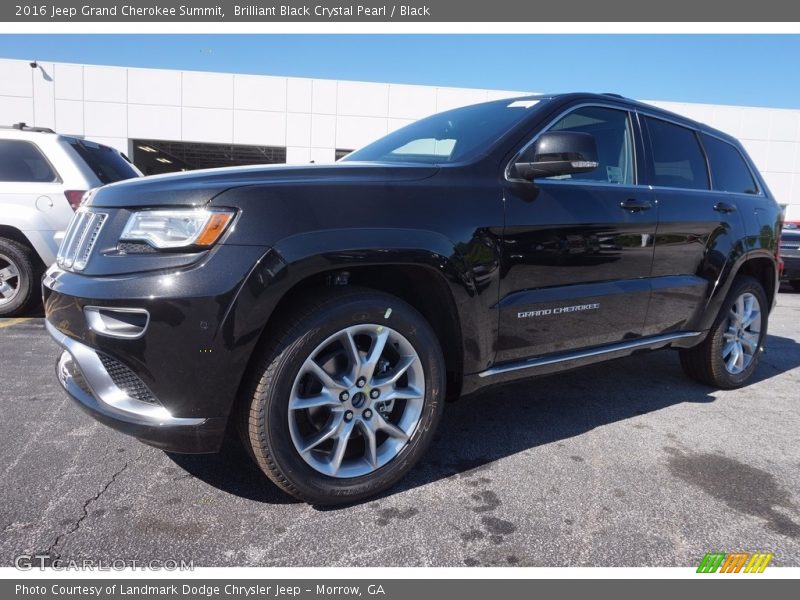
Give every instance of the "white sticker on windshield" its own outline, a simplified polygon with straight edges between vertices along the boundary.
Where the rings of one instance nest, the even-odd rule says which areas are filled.
[[[508,108],[513,108],[517,107],[524,108],[529,108],[539,103],[539,100],[520,100],[512,102],[508,105]]]

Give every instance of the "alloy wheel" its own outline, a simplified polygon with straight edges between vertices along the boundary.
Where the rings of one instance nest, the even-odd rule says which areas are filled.
[[[425,394],[425,378],[421,360],[411,343],[400,333],[386,326],[374,324],[360,324],[343,329],[319,344],[303,363],[295,379],[289,399],[289,429],[295,448],[306,463],[319,472],[332,477],[349,478],[368,475],[394,459],[407,445],[419,423],[423,411]]]
[[[19,274],[19,270],[15,263],[6,255],[0,253],[0,306],[7,304],[13,301],[19,292],[21,282]]]
[[[727,326],[723,334],[722,356],[725,367],[728,372],[735,375],[741,373],[750,366],[758,350],[761,331],[761,308],[758,298],[750,292],[746,292],[737,297],[730,309],[728,316]]]

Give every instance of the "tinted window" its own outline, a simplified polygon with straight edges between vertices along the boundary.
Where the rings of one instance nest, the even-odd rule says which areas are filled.
[[[600,107],[585,107],[577,109],[564,117],[552,126],[550,130],[581,132],[592,134],[597,146],[599,167],[590,172],[553,177],[549,179],[587,180],[618,184],[634,184],[634,169],[632,135],[628,113],[624,111]]]
[[[109,147],[83,140],[76,140],[70,143],[73,148],[86,163],[101,183],[106,184],[126,179],[137,177],[138,174],[131,164],[121,155]]]
[[[505,134],[530,115],[540,101],[535,99],[499,101],[464,107],[434,115],[415,122],[384,137],[371,144],[344,157],[343,161],[418,162],[438,164],[468,160],[485,151]]]
[[[736,147],[715,137],[703,135],[703,142],[708,158],[711,170],[714,189],[723,191],[736,193],[757,194],[758,189],[744,159]]]
[[[0,181],[11,182],[52,182],[57,180],[57,176],[46,159],[34,144],[20,140],[0,140]]]
[[[706,161],[694,131],[690,129],[660,120],[645,117],[650,135],[654,175],[654,185],[660,186],[693,189],[709,189],[708,175]]]

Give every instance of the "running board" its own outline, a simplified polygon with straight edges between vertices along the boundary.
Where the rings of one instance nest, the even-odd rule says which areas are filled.
[[[559,365],[572,362],[595,362],[590,359],[596,358],[600,359],[609,355],[618,353],[623,356],[640,349],[656,349],[669,344],[677,340],[701,336],[703,332],[679,332],[681,333],[666,334],[635,339],[615,344],[553,355],[544,357],[527,359],[520,361],[499,364],[479,373],[479,377],[484,378],[517,371]]]

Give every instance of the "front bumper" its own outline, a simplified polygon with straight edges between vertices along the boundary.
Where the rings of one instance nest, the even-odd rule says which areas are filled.
[[[81,408],[97,420],[112,428],[133,436],[144,442],[166,451],[186,453],[204,453],[217,451],[223,439],[227,420],[222,418],[173,417],[166,408],[156,401],[146,402],[134,397],[116,383],[96,351],[88,346],[66,336],[56,329],[50,322],[46,322],[47,331],[64,350],[56,366],[56,372],[60,383]]]
[[[260,260],[267,250],[257,247],[219,246],[202,261],[177,269],[104,276],[89,276],[60,269],[53,264],[42,281],[48,332],[65,351],[57,371],[62,384],[79,406],[104,424],[165,450],[184,453],[214,452],[220,448],[242,378],[272,305],[261,301],[272,281],[273,260]],[[146,315],[134,325],[111,321],[105,331],[92,319],[92,311],[97,308],[107,312]]]

